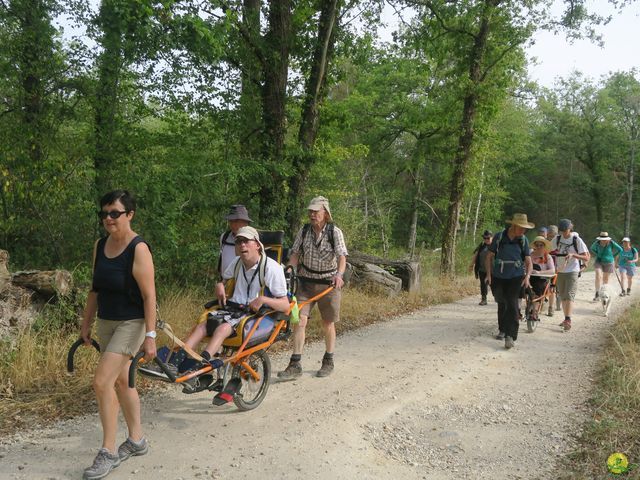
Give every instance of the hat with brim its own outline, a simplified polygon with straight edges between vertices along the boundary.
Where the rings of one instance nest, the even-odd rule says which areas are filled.
[[[630,242],[630,238],[628,237],[624,237],[622,240],[622,242]]]
[[[602,231],[596,239],[596,240],[600,241],[604,241],[611,240],[611,238],[606,231]]]
[[[506,220],[506,223],[518,226],[524,228],[528,229],[535,228],[535,224],[528,222],[527,215],[523,213],[515,213],[510,220]]]
[[[551,242],[548,241],[545,237],[541,236],[536,236],[532,242],[531,241],[532,246],[536,243],[540,242],[544,244],[545,251],[549,252],[550,250],[551,252]]]
[[[241,227],[235,235],[235,238],[244,238],[250,240],[255,240],[260,246],[262,251],[265,252],[264,246],[260,240],[260,236],[258,232],[255,228],[249,226]]]
[[[247,208],[243,205],[232,205],[229,212],[225,218],[229,221],[234,220],[241,220],[246,221],[251,223],[253,221],[249,217]]]
[[[306,210],[319,211],[323,209],[327,212],[329,222],[333,221],[331,213],[329,206],[329,200],[323,196],[317,196],[311,200]]]

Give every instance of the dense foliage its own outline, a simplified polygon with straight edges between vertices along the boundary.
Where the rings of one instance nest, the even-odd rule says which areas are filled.
[[[160,278],[182,284],[204,285],[215,267],[216,241],[225,226],[224,215],[230,203],[246,203],[259,228],[284,228],[290,237],[304,217],[304,207],[309,198],[320,193],[330,197],[334,217],[346,233],[350,247],[393,256],[419,254],[421,249],[443,247],[442,271],[450,272],[457,242],[473,243],[479,229],[495,228],[513,211],[526,211],[536,224],[556,223],[560,217],[570,217],[587,238],[603,227],[616,236],[635,231],[638,222],[632,214],[640,103],[639,72],[618,72],[598,81],[576,74],[547,91],[527,83],[524,49],[536,28],[566,28],[569,35],[580,35],[597,21],[575,0],[560,19],[552,18],[546,1],[387,1],[403,19],[391,43],[378,41],[383,0],[243,0],[139,0],[73,0],[5,0],[0,3],[0,247],[10,251],[13,269],[63,267],[86,272],[92,242],[101,232],[95,213],[97,198],[108,189],[128,188],[140,199],[134,227],[152,244]]]

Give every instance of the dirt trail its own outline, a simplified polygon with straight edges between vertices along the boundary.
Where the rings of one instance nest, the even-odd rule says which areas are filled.
[[[593,273],[581,277],[572,331],[564,334],[557,325],[562,319],[558,311],[553,319],[545,316],[535,333],[527,334],[523,325],[515,350],[505,351],[503,343],[493,338],[496,328],[496,306],[477,307],[477,296],[413,313],[339,337],[335,373],[327,379],[313,378],[324,348],[316,343],[305,350],[303,377],[295,382],[279,383],[275,377],[264,403],[252,412],[238,413],[234,406],[212,407],[211,394],[183,395],[177,390],[143,398],[143,420],[152,449],[149,455],[129,459],[109,475],[109,479],[235,479],[246,478],[285,479],[524,479],[553,478],[557,459],[572,449],[572,437],[586,418],[583,406],[591,386],[591,378],[613,318],[632,303],[634,297],[616,297],[609,319],[603,317],[593,298]],[[90,464],[101,442],[101,431],[97,414],[26,434],[0,444],[0,479],[54,479],[81,478],[83,469]],[[287,357],[271,358],[275,371],[285,366]]]

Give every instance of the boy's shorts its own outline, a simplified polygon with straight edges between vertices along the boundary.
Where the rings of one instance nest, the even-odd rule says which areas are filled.
[[[558,273],[557,277],[556,288],[556,292],[558,296],[561,300],[569,300],[574,301],[577,290],[578,276],[578,272],[569,272],[567,273]]]
[[[144,341],[145,335],[145,323],[143,318],[139,319],[125,320],[106,320],[98,318],[96,331],[101,352],[109,352],[131,356],[135,356],[139,351]]]

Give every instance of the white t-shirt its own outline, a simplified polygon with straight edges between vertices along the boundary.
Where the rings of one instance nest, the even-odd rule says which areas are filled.
[[[236,257],[235,246],[235,236],[233,232],[230,232],[224,243],[223,242],[224,234],[221,235],[219,240],[221,255],[221,261],[220,272],[224,273],[228,267],[233,262]],[[227,245],[228,242],[232,245]]]
[[[249,303],[260,295],[260,283],[258,267],[259,261],[252,268],[246,271],[243,264],[241,263],[236,280],[234,291],[229,301],[244,305]],[[272,259],[267,257],[266,261],[264,278],[265,286],[274,298],[285,297],[287,294],[287,287],[283,267]],[[234,275],[236,261],[241,262],[240,257],[236,257],[222,274],[223,280],[231,279]]]
[[[583,254],[588,252],[588,248],[577,232],[571,232],[570,237],[565,239],[564,236],[560,235],[559,242],[557,235],[552,242],[552,250],[556,251],[560,254],[572,253]],[[578,259],[572,258],[567,261],[565,256],[557,256],[556,261],[557,273],[571,273],[580,271],[580,264]],[[573,247],[574,239],[576,236],[576,243],[577,251]]]

